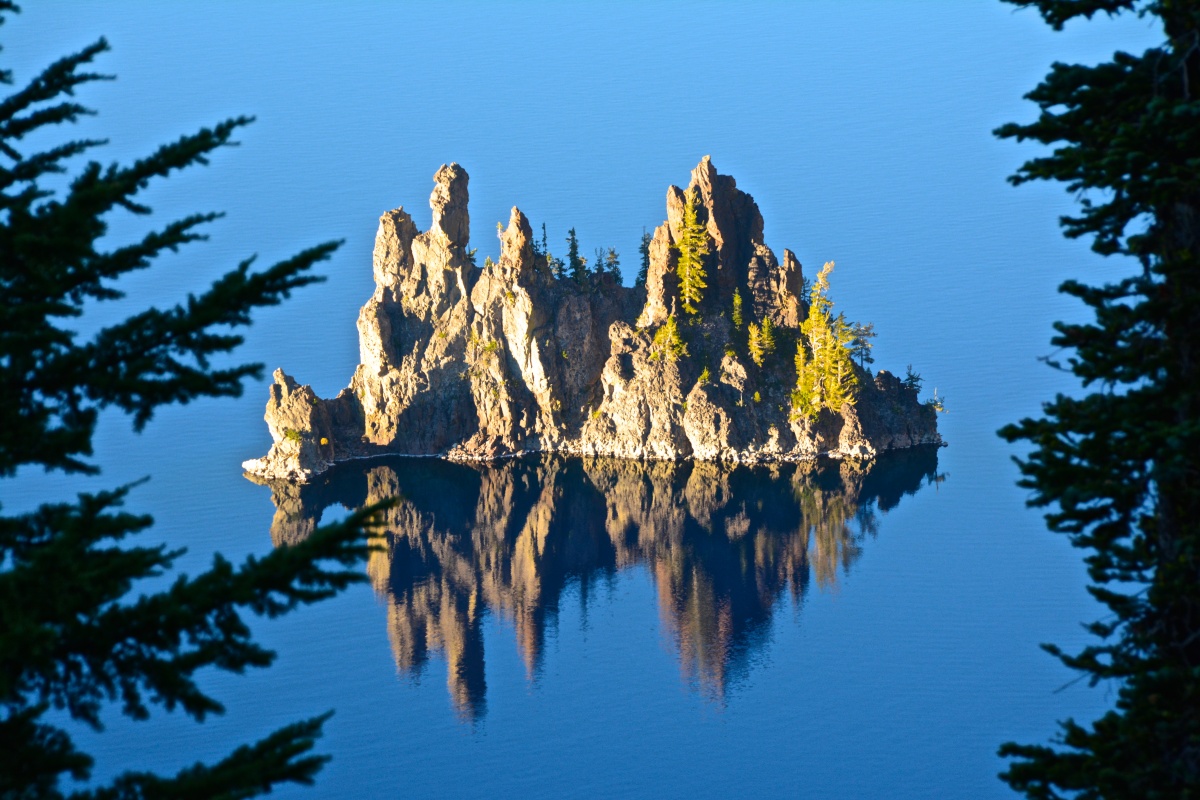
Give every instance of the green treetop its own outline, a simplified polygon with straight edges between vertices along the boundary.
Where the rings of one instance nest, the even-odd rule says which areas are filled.
[[[854,404],[856,398],[857,376],[854,370],[849,347],[854,337],[843,316],[832,317],[833,302],[828,297],[830,275],[835,262],[826,262],[811,287],[808,316],[801,325],[795,360],[797,375],[796,387],[792,395],[793,411],[799,416],[815,419],[822,408],[838,412],[845,403]]]
[[[820,379],[808,350],[803,341],[798,341],[794,362],[797,376],[795,387],[791,394],[792,412],[794,416],[812,419],[816,418],[822,406],[821,397],[822,382]]]
[[[568,233],[567,242],[568,246],[567,263],[567,270],[571,278],[581,285],[587,282],[587,261],[580,254],[578,241],[575,229],[571,228]]]
[[[761,367],[763,363],[766,353],[763,342],[760,329],[758,324],[752,322],[747,327],[747,348],[752,361],[757,365]]]
[[[656,361],[663,358],[670,362],[674,362],[681,357],[686,357],[688,353],[687,348],[680,335],[674,315],[670,315],[655,333],[652,342],[651,360]]]
[[[650,261],[649,247],[653,237],[643,229],[638,250],[640,257],[640,263],[638,272],[635,281],[635,286],[645,286],[648,279],[648,272]]]
[[[608,248],[604,256],[604,268],[618,285],[622,283],[623,278],[620,266],[620,257],[618,252],[613,248]]]
[[[766,357],[775,351],[774,325],[769,317],[763,319],[762,324],[750,323],[747,328],[748,332],[748,349],[752,359],[757,366],[761,367]]]
[[[174,171],[206,162],[251,120],[242,116],[182,137],[128,166],[87,162],[66,185],[59,177],[102,142],[74,139],[29,152],[24,139],[46,144],[59,126],[92,112],[72,99],[82,86],[105,77],[85,70],[108,46],[103,39],[52,64],[31,82],[0,102],[0,480],[10,479],[22,467],[95,475],[93,441],[100,412],[111,407],[127,413],[140,430],[161,406],[200,398],[241,395],[244,379],[262,375],[259,363],[214,367],[212,361],[236,349],[253,310],[278,303],[296,289],[319,280],[310,269],[335,251],[337,242],[319,245],[258,271],[247,258],[201,293],[169,308],[150,308],[84,336],[75,324],[94,303],[122,299],[119,278],[152,265],[157,255],[203,238],[201,227],[219,214],[192,214],[123,244],[110,243],[107,226],[115,213],[149,214],[138,193]],[[0,516],[0,798],[63,798],[65,779],[88,780],[93,761],[70,737],[71,720],[99,730],[102,708],[115,703],[133,719],[144,719],[155,704],[201,720],[224,709],[197,681],[210,667],[236,672],[271,664],[275,654],[253,641],[245,613],[274,617],[331,595],[365,577],[357,566],[368,550],[362,532],[370,510],[237,566],[216,555],[211,568],[193,577],[180,575],[163,591],[145,593],[143,579],[165,575],[183,550],[133,545],[131,537],[152,525],[150,517],[122,511],[132,486],[69,498],[51,498],[30,513]],[[287,726],[213,764],[197,764],[167,778],[134,769],[73,798],[251,798],[281,783],[310,783],[326,758],[311,753],[327,714]],[[0,23],[14,4],[0,0]],[[12,84],[12,75],[3,70],[0,82]]]
[[[1090,724],[1066,719],[1052,745],[1005,744],[999,752],[1012,760],[1002,779],[1031,798],[1200,798],[1200,168],[1200,80],[1200,4],[1179,0],[1044,0],[1016,4],[1035,7],[1056,30],[1076,17],[1132,12],[1153,18],[1163,35],[1162,43],[1139,54],[1119,52],[1097,65],[1053,64],[1044,80],[1026,96],[1041,110],[1034,122],[1001,126],[998,136],[1039,142],[1039,155],[1023,164],[1011,181],[1057,180],[1080,199],[1080,213],[1060,219],[1067,237],[1090,237],[1096,253],[1132,257],[1130,276],[1101,286],[1067,280],[1059,290],[1082,300],[1095,318],[1083,323],[1056,323],[1052,344],[1071,354],[1062,366],[1091,391],[1057,396],[1043,406],[1043,415],[1003,428],[1001,436],[1033,446],[1018,463],[1033,505],[1048,508],[1047,523],[1085,551],[1092,595],[1108,608],[1104,618],[1087,626],[1097,639],[1077,653],[1046,648],[1093,683],[1105,681],[1116,690],[1115,707]]]
[[[709,252],[707,232],[698,220],[699,192],[693,187],[686,192],[683,218],[680,226],[679,239],[676,245],[678,255],[677,274],[679,278],[679,289],[683,310],[693,316],[698,310],[697,304],[702,300],[703,291],[706,287],[704,261]]]
[[[853,358],[857,359],[860,367],[866,369],[867,365],[875,363],[872,354],[873,345],[872,341],[877,335],[874,329],[874,323],[856,323],[850,324],[851,344],[851,353]]]
[[[853,336],[843,314],[839,314],[829,325],[828,347],[823,353],[822,369],[825,382],[825,405],[832,410],[839,410],[844,403],[855,404],[858,379],[853,367],[851,352]]]

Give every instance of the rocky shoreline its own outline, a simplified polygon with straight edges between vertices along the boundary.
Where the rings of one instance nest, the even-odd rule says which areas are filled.
[[[304,482],[341,461],[388,454],[486,461],[522,454],[553,453],[638,459],[754,462],[807,460],[820,455],[865,459],[887,450],[941,442],[934,408],[918,400],[917,389],[884,370],[873,374],[856,366],[854,400],[809,415],[794,408],[797,341],[809,311],[801,265],[788,249],[780,262],[763,241],[763,220],[755,201],[705,157],[692,173],[688,188],[698,199],[695,210],[708,244],[704,264],[707,286],[694,314],[683,312],[677,268],[686,201],[685,191],[672,185],[667,192],[667,220],[654,231],[644,286],[624,287],[610,273],[591,272],[578,279],[561,275],[547,254],[536,248],[530,221],[515,207],[502,234],[500,260],[477,268],[469,248],[468,175],[457,163],[441,167],[435,176],[431,230],[420,233],[403,207],[382,215],[372,258],[376,289],[359,314],[360,362],[347,388],[329,400],[277,369],[265,415],[274,444],[266,456],[242,464],[249,477]],[[752,354],[746,329],[760,325],[775,331],[772,352]]]

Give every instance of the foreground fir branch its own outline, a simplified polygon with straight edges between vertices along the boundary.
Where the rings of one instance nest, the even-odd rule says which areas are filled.
[[[1098,639],[1077,654],[1046,648],[1094,683],[1110,680],[1117,689],[1116,707],[1091,724],[1066,719],[1054,745],[1005,744],[999,752],[1012,760],[1003,780],[1032,798],[1200,798],[1200,169],[1200,6],[1192,2],[1117,0],[1029,1],[1056,30],[1076,17],[1131,12],[1151,16],[1162,25],[1165,42],[1139,55],[1119,53],[1097,66],[1054,64],[1044,81],[1028,95],[1042,110],[1035,123],[1003,126],[997,135],[1051,145],[1052,153],[1026,162],[1012,181],[1057,180],[1081,196],[1081,213],[1061,220],[1067,237],[1092,237],[1096,253],[1135,257],[1141,270],[1110,285],[1092,286],[1070,280],[1061,289],[1089,306],[1095,320],[1082,324],[1057,323],[1053,343],[1071,354],[1060,366],[1076,375],[1090,392],[1078,398],[1060,395],[1044,407],[1045,416],[1006,427],[1000,433],[1011,441],[1027,440],[1035,449],[1019,464],[1034,505],[1048,508],[1047,523],[1085,551],[1093,596],[1107,607],[1109,615],[1087,627]]]
[[[134,546],[124,540],[150,527],[152,519],[122,510],[132,486],[46,504],[29,514],[0,517],[0,797],[174,798],[251,797],[286,782],[309,784],[328,757],[312,753],[328,714],[290,725],[212,765],[196,764],[169,778],[131,770],[107,786],[69,794],[62,779],[87,780],[94,759],[74,747],[67,729],[45,717],[52,708],[98,730],[103,707],[116,703],[126,715],[143,720],[155,704],[202,720],[224,708],[195,681],[206,666],[234,672],[271,665],[275,654],[254,642],[245,615],[276,617],[365,580],[359,565],[370,549],[364,535],[378,508],[369,508],[298,543],[236,565],[217,555],[210,569],[193,577],[181,575],[163,592],[131,596],[137,580],[167,574],[183,550]],[[102,141],[76,139],[39,152],[24,152],[23,138],[93,112],[70,99],[80,86],[108,77],[85,70],[108,46],[102,40],[57,62],[0,104],[0,479],[11,478],[21,466],[94,474],[92,439],[100,412],[108,406],[123,410],[140,430],[161,405],[199,398],[240,395],[245,378],[261,376],[261,364],[213,365],[243,341],[235,329],[250,324],[253,309],[280,303],[294,289],[320,280],[310,269],[337,249],[338,243],[324,243],[260,271],[249,258],[198,294],[169,309],[149,308],[84,340],[70,326],[88,302],[120,299],[119,278],[149,266],[164,252],[203,238],[200,228],[218,214],[194,214],[146,234],[140,241],[108,250],[99,247],[111,212],[151,213],[137,198],[152,180],[203,163],[251,119],[240,116],[175,141],[129,166],[85,163],[61,197],[42,186],[44,178],[65,172]],[[0,0],[0,21],[16,7]]]

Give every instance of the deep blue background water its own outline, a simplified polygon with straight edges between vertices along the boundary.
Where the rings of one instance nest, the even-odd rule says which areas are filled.
[[[949,399],[939,468],[949,478],[906,499],[882,517],[878,535],[835,587],[809,592],[800,606],[778,608],[743,676],[718,700],[685,679],[648,569],[630,566],[579,603],[579,583],[566,585],[538,673],[526,672],[509,621],[486,616],[488,714],[471,724],[454,714],[436,658],[418,678],[396,672],[385,632],[387,608],[368,586],[257,630],[281,655],[272,669],[242,677],[213,674],[207,685],[228,704],[228,714],[199,726],[169,714],[135,725],[111,713],[106,734],[79,733],[80,745],[98,754],[97,777],[131,766],[173,770],[303,716],[337,708],[321,746],[335,758],[320,777],[319,796],[629,795],[652,796],[990,797],[1004,795],[995,748],[1004,740],[1044,741],[1063,716],[1093,717],[1113,698],[1081,683],[1056,693],[1073,676],[1037,649],[1038,642],[1081,643],[1080,623],[1100,613],[1086,596],[1080,559],[1024,506],[1007,447],[993,432],[1071,384],[1036,361],[1049,352],[1050,321],[1080,313],[1053,289],[1063,278],[1114,276],[1121,268],[1060,237],[1055,219],[1072,207],[1059,187],[1008,187],[1003,179],[1034,150],[993,139],[993,127],[1034,113],[1021,99],[1054,59],[1092,61],[1155,39],[1148,23],[1093,21],[1054,35],[1032,15],[991,3],[685,3],[338,5],[33,4],[1,29],[5,63],[22,83],[51,60],[105,34],[114,48],[98,65],[119,80],[86,88],[81,99],[101,112],[74,133],[112,139],[99,158],[130,160],[181,134],[237,113],[258,118],[210,167],[174,177],[147,193],[161,221],[195,210],[225,210],[210,239],[125,282],[130,299],[98,310],[97,320],[183,297],[253,252],[270,261],[327,238],[346,242],[325,270],[329,281],[259,315],[243,354],[332,394],[346,384],[358,357],[354,317],[371,290],[370,253],[378,214],[402,204],[426,227],[432,173],[451,159],[470,170],[473,229],[481,257],[498,251],[491,231],[515,203],[558,242],[574,226],[587,253],[600,244],[620,249],[630,279],[640,232],[662,222],[664,193],[707,154],[760,203],[769,246],[795,250],[810,276],[824,260],[837,260],[832,296],[850,318],[876,322],[878,366],[901,372],[909,362]],[[200,569],[217,550],[233,558],[270,549],[271,493],[242,479],[238,464],[267,450],[263,385],[252,385],[244,398],[165,410],[141,437],[117,416],[105,421],[97,441],[100,480],[26,474],[1,490],[11,512],[66,493],[153,476],[131,502],[158,519],[148,538],[190,547],[182,567]],[[143,229],[144,221],[115,218],[114,242]]]

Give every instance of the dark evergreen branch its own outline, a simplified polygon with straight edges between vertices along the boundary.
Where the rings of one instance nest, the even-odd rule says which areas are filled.
[[[253,745],[242,746],[220,762],[211,766],[197,764],[180,772],[173,778],[164,778],[143,772],[130,772],[119,777],[110,787],[71,795],[71,800],[238,800],[268,793],[279,784],[290,783],[312,785],[316,773],[330,758],[311,754],[324,724],[333,713],[329,712],[321,716],[286,726]]]
[[[220,704],[200,691],[192,678],[197,670],[211,665],[235,672],[271,664],[273,653],[253,643],[239,609],[271,618],[326,598],[366,578],[356,567],[369,551],[362,533],[390,503],[368,507],[337,524],[321,527],[303,542],[275,549],[262,558],[251,557],[238,569],[217,555],[210,570],[194,578],[179,576],[168,590],[122,603],[136,580],[163,574],[183,551],[140,547],[102,546],[149,527],[149,517],[111,512],[122,504],[130,486],[115,491],[81,496],[78,503],[44,506],[31,515],[0,519],[0,553],[12,565],[0,575],[0,705],[29,693],[96,727],[103,702],[120,698],[126,714],[140,719],[148,714],[147,700],[173,710],[177,705],[198,719],[221,710]],[[37,584],[49,570],[57,570],[68,591],[46,592]]]

